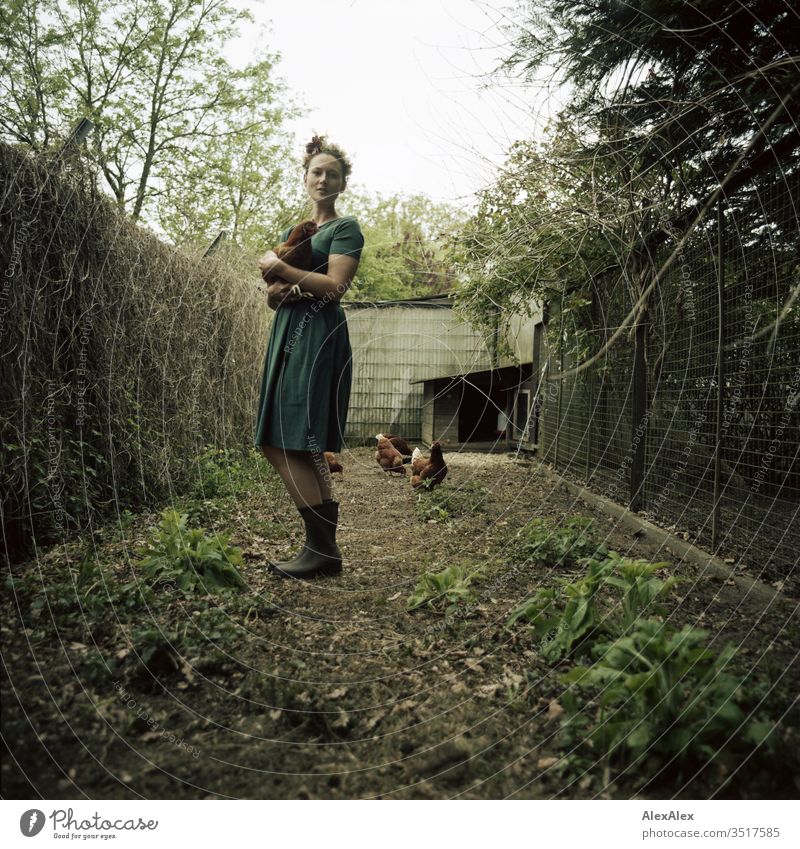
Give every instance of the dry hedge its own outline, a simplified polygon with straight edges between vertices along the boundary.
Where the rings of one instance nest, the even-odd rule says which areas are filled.
[[[225,249],[206,260],[179,252],[132,222],[98,189],[93,174],[78,162],[64,163],[54,157],[35,157],[19,149],[0,143],[0,253],[3,269],[0,293],[0,480],[3,491],[2,520],[6,553],[14,560],[33,544],[51,543],[113,511],[154,503],[189,480],[192,459],[207,445],[250,450],[259,380],[270,317],[257,273],[247,280],[233,272]]]

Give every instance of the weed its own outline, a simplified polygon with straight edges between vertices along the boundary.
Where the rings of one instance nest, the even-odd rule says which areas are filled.
[[[469,588],[472,582],[481,574],[482,570],[458,565],[451,565],[441,572],[437,573],[424,573],[419,579],[412,594],[407,600],[407,610],[413,610],[422,606],[439,607],[446,602],[452,607],[471,599],[472,595]]]
[[[540,646],[542,654],[549,662],[569,653],[585,640],[602,632],[602,619],[597,602],[597,594],[603,582],[607,579],[614,567],[611,561],[592,560],[588,563],[586,575],[576,581],[559,580],[560,587],[550,588],[541,588],[529,599],[512,612],[506,626],[511,627],[521,620],[530,623],[534,633],[541,641]]]
[[[656,576],[656,572],[669,566],[665,561],[652,563],[639,559],[628,559],[611,550],[606,556],[606,562],[613,563],[615,573],[605,579],[606,585],[621,590],[621,615],[616,625],[617,632],[621,634],[627,632],[642,615],[660,615],[665,612],[655,602],[680,580],[673,577],[662,580]]]
[[[242,552],[238,547],[230,546],[228,537],[220,533],[208,538],[202,528],[192,529],[187,528],[187,516],[169,508],[163,511],[159,530],[153,533],[150,543],[137,551],[144,557],[139,564],[147,579],[154,585],[162,583],[174,584],[183,592],[216,591],[247,586],[236,568],[242,561]]]
[[[213,499],[234,496],[243,490],[266,486],[278,492],[281,485],[279,477],[272,467],[254,452],[244,454],[233,450],[227,451],[209,445],[192,460],[193,484],[187,491],[187,498],[205,503]]]
[[[423,497],[418,498],[414,506],[418,516],[425,521],[445,522],[484,511],[487,497],[487,488],[468,482],[456,489],[450,488],[439,488],[433,489]]]
[[[519,531],[516,544],[513,549],[514,557],[523,561],[544,564],[551,567],[557,566],[572,567],[584,558],[600,555],[604,551],[595,538],[592,518],[576,516],[559,525],[546,518],[537,518],[530,521]]]
[[[631,633],[595,647],[593,653],[599,659],[590,666],[577,666],[563,675],[561,680],[591,694],[596,712],[569,690],[560,699],[569,713],[563,725],[566,742],[589,746],[593,758],[601,755],[618,766],[633,766],[646,777],[672,766],[680,771],[694,770],[712,762],[728,771],[763,744],[765,754],[773,747],[769,737],[774,724],[748,714],[746,706],[753,697],[744,689],[741,679],[726,670],[736,650],[729,646],[719,653],[706,646],[707,632],[687,626],[676,633],[654,619],[641,619]]]
[[[541,640],[540,646],[542,654],[547,660],[554,661],[573,652],[579,645],[585,649],[592,642],[605,637],[621,636],[634,626],[641,614],[646,611],[651,615],[663,612],[654,602],[678,582],[676,578],[660,579],[654,574],[669,564],[661,562],[651,563],[641,560],[631,560],[612,551],[582,561],[586,568],[586,574],[577,580],[559,579],[556,587],[542,588],[513,611],[505,627],[510,627],[521,621],[529,623],[536,637]],[[599,592],[603,587],[620,591],[620,599],[611,601],[611,613],[605,614],[600,605]]]

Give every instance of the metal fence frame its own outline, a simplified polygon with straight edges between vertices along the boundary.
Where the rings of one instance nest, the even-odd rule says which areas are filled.
[[[564,379],[559,375],[577,364],[575,333],[564,315],[553,311],[533,358],[540,363],[537,393],[538,456],[547,463],[657,523],[685,533],[715,553],[762,569],[769,579],[784,579],[796,568],[800,547],[800,303],[796,303],[774,334],[766,329],[800,282],[800,182],[796,174],[784,183],[721,202],[716,215],[691,239],[661,281],[646,317],[610,349],[598,367]],[[598,351],[631,306],[621,279],[618,297],[591,307],[590,348]],[[775,305],[771,316],[763,315],[768,304]],[[661,261],[674,246],[666,246]]]

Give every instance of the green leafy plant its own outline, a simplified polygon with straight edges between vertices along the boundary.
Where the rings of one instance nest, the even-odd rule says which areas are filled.
[[[664,614],[663,610],[655,601],[661,597],[679,581],[674,576],[663,580],[655,574],[658,570],[666,568],[670,565],[665,562],[651,563],[645,560],[626,558],[611,550],[606,556],[606,562],[613,564],[614,573],[605,579],[606,585],[621,590],[621,603],[616,630],[621,634],[629,630],[643,613],[649,616]]]
[[[414,590],[407,602],[407,609],[413,610],[423,606],[436,607],[446,603],[452,606],[471,599],[472,595],[469,588],[471,584],[481,573],[479,569],[458,565],[453,565],[438,573],[425,573],[419,578]]]
[[[654,573],[670,565],[664,562],[650,563],[644,560],[627,558],[614,551],[598,550],[594,557],[581,560],[586,569],[585,575],[577,580],[558,578],[556,587],[540,588],[513,611],[505,627],[511,627],[521,621],[529,624],[535,634],[541,641],[540,646],[543,656],[551,662],[571,653],[579,644],[583,649],[599,639],[623,635],[634,626],[644,612],[650,615],[663,614],[663,609],[655,603],[679,580],[673,577],[661,579]],[[600,589],[612,590],[605,604],[601,604]]]
[[[595,645],[594,653],[599,659],[590,666],[577,666],[563,675],[561,680],[590,695],[590,703],[568,690],[560,699],[568,714],[563,726],[566,742],[588,746],[595,759],[599,754],[620,765],[634,764],[646,776],[670,764],[694,768],[713,761],[727,768],[741,761],[742,754],[766,742],[774,724],[748,714],[747,704],[750,698],[739,677],[726,670],[736,651],[730,645],[720,652],[706,646],[707,632],[687,626],[676,632],[654,619],[641,619],[632,632],[609,643]]]
[[[198,498],[205,500],[227,493],[230,489],[233,477],[235,473],[236,460],[223,450],[211,446],[204,449],[194,460],[192,465],[196,476],[193,492]]]
[[[540,589],[513,611],[505,627],[511,627],[521,621],[527,622],[541,641],[540,647],[543,657],[552,662],[572,651],[585,640],[602,632],[602,616],[597,603],[598,591],[616,565],[611,561],[593,560],[588,563],[586,574],[582,578],[572,581],[560,578],[558,587]]]
[[[227,535],[219,534],[207,537],[203,528],[187,529],[187,516],[172,509],[162,511],[162,518],[159,529],[153,533],[150,543],[138,551],[143,557],[139,564],[146,578],[154,584],[174,583],[183,592],[218,591],[247,586],[236,567],[242,563],[242,549],[230,545]]]
[[[485,511],[487,492],[486,488],[476,484],[469,482],[455,488],[439,488],[431,489],[425,497],[417,500],[415,507],[417,514],[421,519],[442,522]]]
[[[575,516],[558,525],[552,520],[545,518],[536,518],[527,523],[520,531],[513,552],[515,558],[528,562],[542,563],[551,566],[573,567],[584,558],[594,556],[604,551],[595,539],[592,518]]]

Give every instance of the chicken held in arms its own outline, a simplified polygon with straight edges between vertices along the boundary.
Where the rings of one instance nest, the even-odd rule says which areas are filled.
[[[377,444],[377,449],[375,455],[375,459],[384,471],[389,472],[393,472],[405,475],[406,471],[402,456],[387,438],[380,435]]]
[[[305,220],[296,225],[291,231],[285,241],[273,249],[278,258],[292,266],[305,271],[310,271],[312,267],[312,251],[311,238],[318,230],[317,224],[312,220]],[[291,288],[299,297],[314,298],[311,293],[301,291],[298,284]],[[275,275],[267,274],[262,276],[266,283],[285,282]]]
[[[418,447],[413,450],[411,465],[412,469],[411,486],[416,489],[423,487],[430,490],[442,482],[447,474],[447,467],[438,441],[434,441],[431,446],[430,457],[424,458]]]

